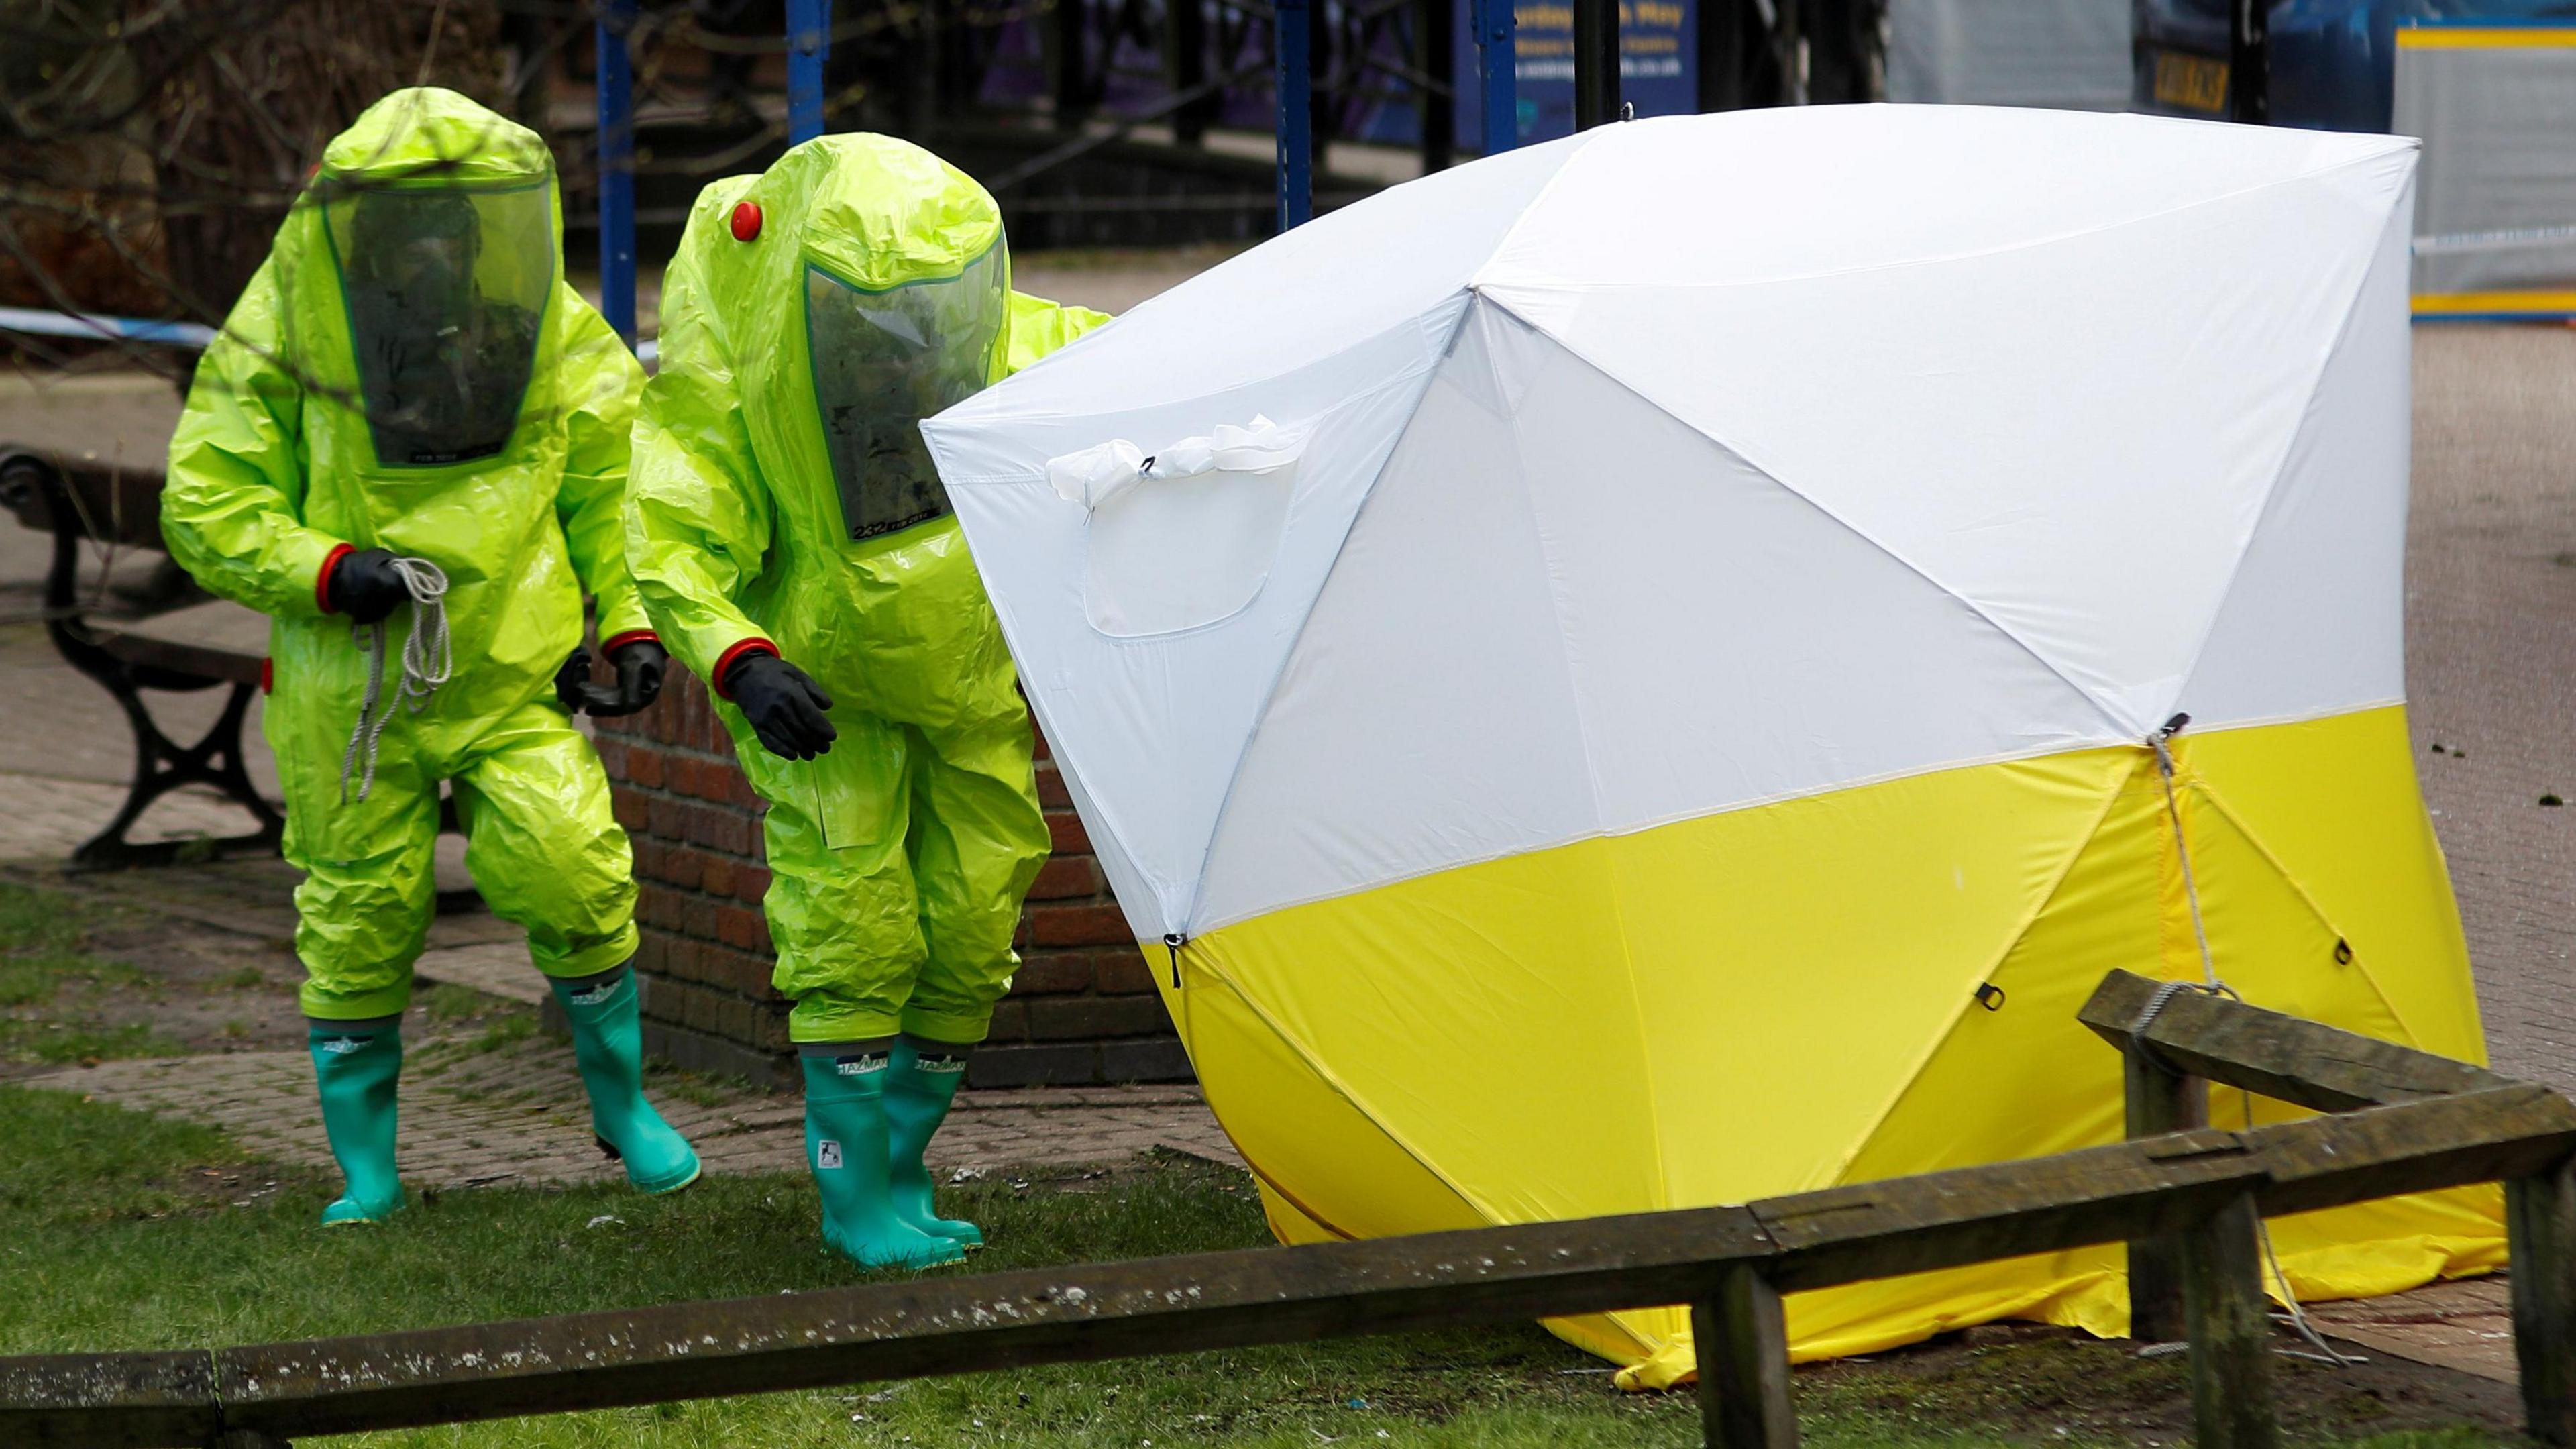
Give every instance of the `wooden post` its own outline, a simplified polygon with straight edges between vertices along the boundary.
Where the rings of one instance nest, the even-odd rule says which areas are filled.
[[[2127,1136],[2133,1140],[2206,1126],[2208,1110],[2208,1083],[2170,1071],[2142,1041],[2131,1041],[2123,1051]],[[2131,1337],[2142,1343],[2176,1342],[2185,1334],[2183,1288],[2177,1246],[2171,1239],[2148,1238],[2131,1241],[2127,1246],[2129,1296],[2131,1304]]]
[[[2259,1212],[2250,1192],[2235,1199],[2200,1224],[2178,1235],[2190,1350],[2190,1376],[2197,1449],[2276,1449],[2280,1441],[2270,1382],[2272,1334],[2262,1276]]]
[[[1725,1270],[1715,1297],[1693,1306],[1692,1317],[1706,1445],[1711,1449],[1797,1449],[1798,1433],[1791,1396],[1787,1341],[1780,1294],[1753,1264],[1735,1264]]]
[[[2529,1435],[2545,1444],[2576,1447],[2576,1162],[2566,1162],[2546,1172],[2508,1181],[2506,1191],[2510,1257],[2509,1281],[2516,1350]]]

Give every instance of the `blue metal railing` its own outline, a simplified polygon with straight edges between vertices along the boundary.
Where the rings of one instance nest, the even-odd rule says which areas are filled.
[[[1494,155],[1517,146],[1518,118],[1516,60],[1516,18],[1513,0],[1471,0],[1471,28],[1477,48],[1481,98],[1481,136],[1484,155]]]
[[[631,348],[636,343],[636,235],[634,201],[633,114],[629,39],[637,14],[637,0],[603,0],[596,22],[601,304],[602,316]]]
[[[1276,149],[1278,169],[1278,226],[1282,233],[1311,219],[1313,206],[1311,58],[1312,12],[1310,0],[1276,0],[1274,54],[1276,58]]]
[[[828,57],[832,7],[831,0],[787,0],[788,140],[791,146],[824,134],[824,66]]]

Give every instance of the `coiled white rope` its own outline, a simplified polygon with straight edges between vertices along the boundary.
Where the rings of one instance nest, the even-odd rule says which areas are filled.
[[[393,700],[382,698],[387,654],[387,621],[352,626],[352,637],[369,655],[369,672],[359,715],[344,756],[340,792],[341,804],[350,803],[349,781],[353,772],[360,775],[356,800],[365,801],[371,789],[381,735],[399,707],[412,714],[420,713],[437,689],[449,681],[453,668],[451,638],[443,601],[450,582],[440,567],[425,559],[396,557],[392,564],[407,589],[412,619],[402,650],[402,674]]]
[[[2169,743],[2188,718],[2181,716],[2149,735],[2146,742],[2153,749],[2161,778],[2167,814],[2175,844],[2205,983],[2168,982],[2158,988],[2132,1029],[2132,1036],[2145,1048],[2144,1035],[2150,1024],[2176,994],[2195,989],[2240,1000],[2241,996],[2218,977],[2212,947],[2205,927],[2192,859],[2179,813],[2175,761]],[[2366,1363],[2364,1359],[2338,1352],[2313,1325],[2281,1267],[2267,1223],[2258,1216],[2257,1229],[2265,1263],[2287,1309],[2286,1322],[2316,1348],[2326,1361],[2338,1366]],[[2247,1132],[2255,1127],[2251,1092],[2240,1089]],[[2154,1345],[2140,1351],[2142,1357],[2165,1345]]]

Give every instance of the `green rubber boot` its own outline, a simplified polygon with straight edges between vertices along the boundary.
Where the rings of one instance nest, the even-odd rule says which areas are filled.
[[[370,1022],[310,1022],[308,1045],[315,1068],[322,1114],[330,1147],[345,1180],[345,1193],[325,1209],[320,1220],[325,1226],[380,1221],[405,1205],[396,1165],[397,1087],[402,1058],[399,1017]]]
[[[925,1150],[949,1112],[955,1094],[964,1077],[968,1049],[906,1036],[899,1037],[885,1075],[884,1106],[889,1136],[891,1194],[897,1216],[920,1232],[952,1239],[971,1252],[985,1244],[981,1229],[970,1221],[942,1218],[935,1213],[933,1181],[924,1159]]]
[[[638,990],[632,970],[622,966],[613,971],[577,980],[551,979],[551,985],[570,1022],[578,1070],[588,1093],[594,1137],[603,1152],[623,1163],[631,1185],[647,1194],[665,1194],[685,1188],[700,1177],[700,1161],[687,1141],[667,1125],[643,1094]]]
[[[899,1218],[892,1201],[889,1178],[890,1150],[883,1092],[889,1069],[887,1053],[846,1046],[819,1053],[809,1046],[802,1060],[806,1091],[806,1141],[808,1160],[821,1196],[824,1236],[830,1245],[864,1267],[920,1269],[963,1261],[963,1250],[954,1240],[921,1232]]]

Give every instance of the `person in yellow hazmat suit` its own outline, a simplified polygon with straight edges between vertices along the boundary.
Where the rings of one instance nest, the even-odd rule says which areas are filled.
[[[324,1222],[376,1221],[404,1202],[394,1157],[400,1026],[432,911],[441,782],[452,786],[475,882],[498,915],[517,924],[570,1019],[596,1136],[642,1191],[671,1192],[696,1179],[699,1161],[641,1093],[631,858],[598,760],[571,713],[628,714],[652,701],[668,664],[625,571],[621,507],[641,368],[616,335],[562,280],[559,203],[551,155],[535,134],[451,91],[417,87],[387,95],[334,141],[197,371],[171,450],[161,523],[172,553],[207,589],[273,615],[266,728],[287,803],[286,855],[299,869],[297,951],[308,973],[301,995],[326,1128],[347,1185]],[[592,595],[617,684],[588,684],[583,594]]]
[[[936,1217],[924,1155],[1018,962],[1011,946],[1022,901],[1050,846],[1034,789],[1031,724],[996,620],[917,424],[1107,319],[1013,292],[999,209],[980,185],[922,148],[885,136],[841,133],[799,144],[762,175],[722,179],[700,194],[664,283],[661,370],[645,391],[627,507],[629,566],[660,636],[710,684],[750,781],[767,801],[768,914],[806,1086],[808,1152],[831,1244],[864,1266],[932,1266],[982,1243],[975,1224]]]

